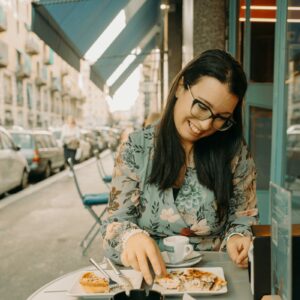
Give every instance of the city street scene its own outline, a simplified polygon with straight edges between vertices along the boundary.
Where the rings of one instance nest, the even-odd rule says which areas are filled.
[[[300,0],[0,0],[0,291],[0,300],[151,299],[195,300],[207,297],[211,300],[266,300],[273,296],[289,300],[300,299],[299,247],[300,221]]]

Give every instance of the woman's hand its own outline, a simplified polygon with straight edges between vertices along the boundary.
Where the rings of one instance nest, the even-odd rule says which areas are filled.
[[[123,251],[121,255],[121,260],[124,266],[130,266],[134,269],[141,272],[146,282],[150,285],[152,282],[152,277],[149,266],[149,261],[156,275],[166,275],[166,269],[165,264],[162,257],[159,249],[155,241],[150,237],[145,234],[141,233],[137,233],[129,238],[126,243]]]
[[[250,237],[243,237],[239,235],[233,235],[228,239],[227,244],[227,252],[230,257],[234,263],[243,268],[247,268],[248,264],[248,252],[251,242],[251,241]]]

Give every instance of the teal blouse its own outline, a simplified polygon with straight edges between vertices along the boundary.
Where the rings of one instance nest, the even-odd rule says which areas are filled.
[[[172,188],[161,191],[156,185],[147,183],[147,179],[151,172],[152,166],[154,139],[154,127],[150,126],[145,129],[132,133],[126,142],[122,144],[116,157],[109,203],[106,213],[102,218],[101,232],[103,237],[103,244],[106,255],[119,263],[122,250],[122,238],[125,232],[134,229],[141,229],[146,230],[162,249],[162,238],[173,235],[184,235],[189,237],[190,241],[194,246],[195,250],[226,250],[226,238],[233,233],[241,233],[247,236],[252,236],[250,225],[257,223],[258,215],[256,193],[256,172],[254,163],[245,145],[242,145],[239,154],[232,160],[233,184],[233,196],[230,200],[228,212],[221,220],[216,213],[217,206],[214,192],[199,183],[195,168],[188,167],[185,176],[184,181],[175,200],[174,200]]]

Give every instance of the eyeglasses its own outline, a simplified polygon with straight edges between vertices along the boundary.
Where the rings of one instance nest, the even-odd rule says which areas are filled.
[[[191,112],[192,116],[202,121],[212,118],[212,124],[213,128],[219,131],[224,131],[228,130],[231,126],[235,124],[235,122],[232,117],[232,114],[221,115],[213,113],[210,107],[198,99],[196,99],[193,95],[189,85],[187,85],[189,91],[193,99],[193,102],[191,108]]]

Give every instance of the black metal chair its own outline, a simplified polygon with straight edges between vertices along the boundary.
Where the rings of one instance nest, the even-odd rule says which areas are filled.
[[[96,206],[103,205],[107,205],[109,198],[109,193],[87,194],[83,194],[80,189],[77,177],[75,172],[73,162],[69,157],[68,163],[73,176],[74,182],[79,195],[84,206],[89,212],[91,214],[95,221],[94,223],[81,242],[80,245],[82,248],[82,254],[85,255],[86,251],[90,246],[99,232],[100,230],[101,218],[105,212],[107,207],[98,215],[94,209]]]

